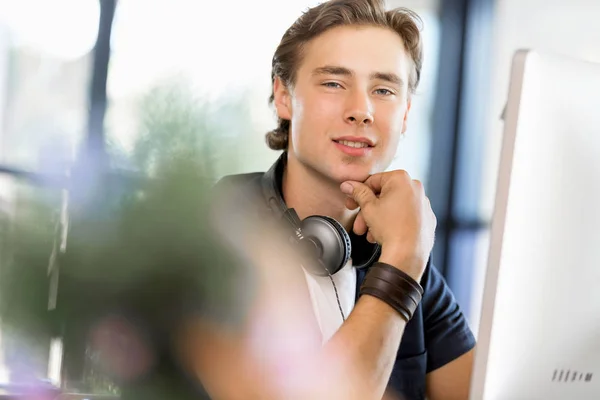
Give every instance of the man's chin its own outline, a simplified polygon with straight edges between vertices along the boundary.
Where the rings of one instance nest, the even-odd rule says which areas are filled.
[[[346,181],[354,181],[363,182],[372,174],[367,170],[357,170],[353,171],[338,171],[332,175],[333,180],[340,184]]]
[[[338,184],[347,181],[354,181],[363,182],[372,174],[371,169],[372,169],[371,165],[361,165],[341,163],[328,163],[324,165],[323,164],[319,165],[318,162],[312,165],[312,169],[323,177]]]
[[[363,159],[342,160],[341,162],[337,162],[330,166],[329,170],[333,179],[340,184],[345,181],[352,181],[363,182],[371,175],[375,172],[374,169],[375,164],[373,159],[371,157]]]

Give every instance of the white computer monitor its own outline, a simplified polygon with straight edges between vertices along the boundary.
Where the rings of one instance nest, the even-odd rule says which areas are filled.
[[[494,212],[491,228],[490,246],[471,392],[472,400],[510,400],[514,399],[573,400],[600,399],[600,65],[524,49],[516,53],[513,62]]]

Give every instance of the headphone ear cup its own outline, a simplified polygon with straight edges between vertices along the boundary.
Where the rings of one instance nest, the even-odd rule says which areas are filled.
[[[316,274],[325,276],[334,274],[343,268],[349,260],[351,253],[351,241],[349,235],[340,223],[334,219],[326,216],[310,216],[302,221],[302,230],[305,240],[313,241],[320,251],[319,259],[327,271],[316,270],[311,271]]]
[[[343,268],[348,261],[351,255],[351,240],[348,233],[342,225],[336,220],[330,217],[324,216],[322,217],[332,224],[336,229],[340,237],[343,241],[344,251],[344,255],[339,267],[335,272],[336,272]]]

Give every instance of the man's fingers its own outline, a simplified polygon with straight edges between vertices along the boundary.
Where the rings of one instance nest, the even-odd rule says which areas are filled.
[[[364,182],[364,184],[368,186],[373,192],[377,194],[381,193],[382,188],[387,178],[386,177],[386,173],[377,173],[368,177]]]
[[[379,195],[382,191],[384,186],[386,186],[390,180],[394,180],[401,181],[403,180],[408,182],[412,181],[410,175],[404,170],[396,170],[392,171],[384,172],[374,174],[368,177],[364,182],[375,194]]]
[[[350,210],[354,210],[359,207],[358,203],[351,197],[347,197],[345,203],[346,208]]]
[[[377,200],[376,196],[372,189],[368,186],[360,182],[352,181],[347,181],[341,184],[340,188],[342,192],[352,197],[357,204],[363,209],[364,209],[366,205]]]
[[[364,235],[367,231],[368,228],[364,219],[361,212],[360,211],[355,219],[353,226],[353,232],[360,236]]]
[[[367,236],[366,238],[368,242],[375,244],[376,242],[376,241],[371,232],[369,231],[368,230]]]

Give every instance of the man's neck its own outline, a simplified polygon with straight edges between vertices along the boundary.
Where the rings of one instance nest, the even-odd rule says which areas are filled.
[[[283,174],[282,191],[287,207],[294,208],[301,220],[312,215],[322,215],[331,217],[340,222],[349,233],[351,231],[353,222],[357,212],[348,210],[345,206],[346,195],[342,193],[337,182],[328,179],[319,173],[308,168],[302,164],[294,157],[288,156],[287,162]]]

